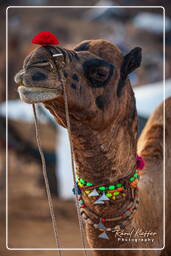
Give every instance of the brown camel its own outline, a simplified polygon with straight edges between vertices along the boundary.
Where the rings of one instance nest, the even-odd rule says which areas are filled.
[[[72,51],[52,45],[37,48],[26,57],[23,68],[14,78],[19,87],[19,93],[22,100],[28,103],[43,102],[45,106],[52,114],[59,124],[67,128],[64,100],[64,85],[66,89],[68,101],[73,146],[78,178],[78,186],[82,216],[85,221],[86,234],[89,245],[93,248],[163,248],[163,170],[163,142],[162,106],[158,109],[148,123],[141,137],[138,153],[142,156],[145,162],[145,167],[142,173],[139,185],[139,192],[137,195],[137,182],[141,171],[136,171],[137,137],[137,115],[134,94],[127,75],[141,65],[141,49],[137,47],[130,51],[126,56],[122,55],[119,49],[108,41],[100,40],[90,40],[82,42]],[[111,250],[94,250],[95,255],[101,256],[150,255],[160,255],[160,250],[135,250],[129,251],[121,250],[117,251]],[[169,160],[170,153],[171,133],[166,126],[166,155]],[[171,123],[169,116],[171,112],[171,100],[167,101],[167,122]],[[167,240],[167,255],[170,255],[169,240]],[[61,56],[52,56],[62,52]],[[166,170],[170,169],[168,161]],[[139,238],[137,240],[131,238]]]

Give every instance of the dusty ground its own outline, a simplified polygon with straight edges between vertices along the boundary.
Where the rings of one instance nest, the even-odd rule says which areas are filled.
[[[8,222],[8,247],[13,248],[55,248],[55,243],[50,214],[44,184],[40,183],[40,179],[43,176],[40,161],[36,162],[31,158],[16,153],[14,148],[10,148],[8,156]],[[57,224],[59,229],[59,234],[61,242],[61,246],[64,248],[82,248],[81,244],[75,202],[71,200],[63,201],[54,196],[53,200]],[[1,193],[0,202],[0,256],[25,256],[29,255],[33,256],[42,255],[58,255],[58,251],[14,251],[5,249],[5,177],[5,153],[4,148],[0,147],[0,189]],[[47,150],[54,151],[56,140],[53,139],[56,135],[55,129],[48,125],[42,125],[40,131],[42,147]],[[31,141],[36,147],[34,124],[31,124],[13,121],[14,122],[10,122],[18,131],[25,141]],[[82,251],[66,251],[61,255],[78,255],[82,255]]]
[[[55,248],[55,245],[52,227],[46,195],[44,189],[37,186],[36,180],[39,174],[39,166],[37,166],[33,163],[21,163],[25,167],[21,173],[15,154],[11,152],[9,155],[9,187],[8,185],[9,205],[8,216],[9,222],[8,247],[13,248]],[[76,215],[75,205],[72,200],[64,201],[54,198],[54,204],[56,219],[59,229],[60,238],[62,247],[67,248],[77,248],[81,247],[78,223]],[[4,249],[5,241],[5,207],[1,207],[0,212],[0,228],[1,232],[0,243],[0,256],[12,255],[16,256],[39,255],[57,255],[57,252],[53,251],[33,251],[29,252],[17,251],[12,251]],[[71,251],[63,253],[63,255],[82,255],[81,251]],[[3,192],[1,199],[1,206],[5,206],[5,197]],[[12,164],[13,168],[11,169]]]

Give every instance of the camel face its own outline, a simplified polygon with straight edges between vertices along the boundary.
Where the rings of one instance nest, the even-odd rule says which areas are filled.
[[[18,89],[21,99],[27,103],[32,103],[43,102],[48,109],[54,114],[55,111],[55,117],[60,116],[61,120],[65,118],[61,115],[65,112],[64,105],[64,86],[65,86],[67,94],[70,112],[75,120],[83,121],[86,120],[94,119],[94,124],[100,125],[111,120],[118,107],[119,98],[122,94],[123,88],[126,83],[127,75],[137,67],[140,65],[140,51],[139,49],[124,58],[118,48],[109,42],[102,40],[92,40],[80,43],[79,45],[75,47],[74,51],[70,51],[59,47],[51,46],[40,47],[36,49],[27,56],[24,62],[23,69],[15,76],[15,80],[19,87]],[[55,110],[52,109],[55,104]]]
[[[53,59],[49,56],[47,51],[44,47],[40,47],[31,52],[25,59],[24,62],[23,69],[17,73],[15,77],[15,81],[19,86],[18,90],[20,95],[21,99],[27,103],[31,103],[44,102],[48,100],[53,99],[57,97],[62,95],[62,88],[58,78],[54,72],[53,67]]]

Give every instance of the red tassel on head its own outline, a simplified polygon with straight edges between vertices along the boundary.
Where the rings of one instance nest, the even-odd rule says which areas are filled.
[[[55,45],[59,44],[59,42],[57,38],[56,39],[55,35],[49,32],[42,32],[38,33],[32,40],[33,45],[34,44],[38,44],[43,46],[50,45]]]

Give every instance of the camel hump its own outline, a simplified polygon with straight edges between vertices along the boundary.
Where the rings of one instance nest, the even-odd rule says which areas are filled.
[[[164,103],[160,104],[158,108],[156,109],[149,119],[138,141],[138,152],[145,160],[157,163],[163,161],[163,145],[164,123],[164,108],[165,110],[165,121],[166,151],[166,156],[170,157],[167,155],[171,153],[171,97],[170,97],[165,100],[165,105]]]

